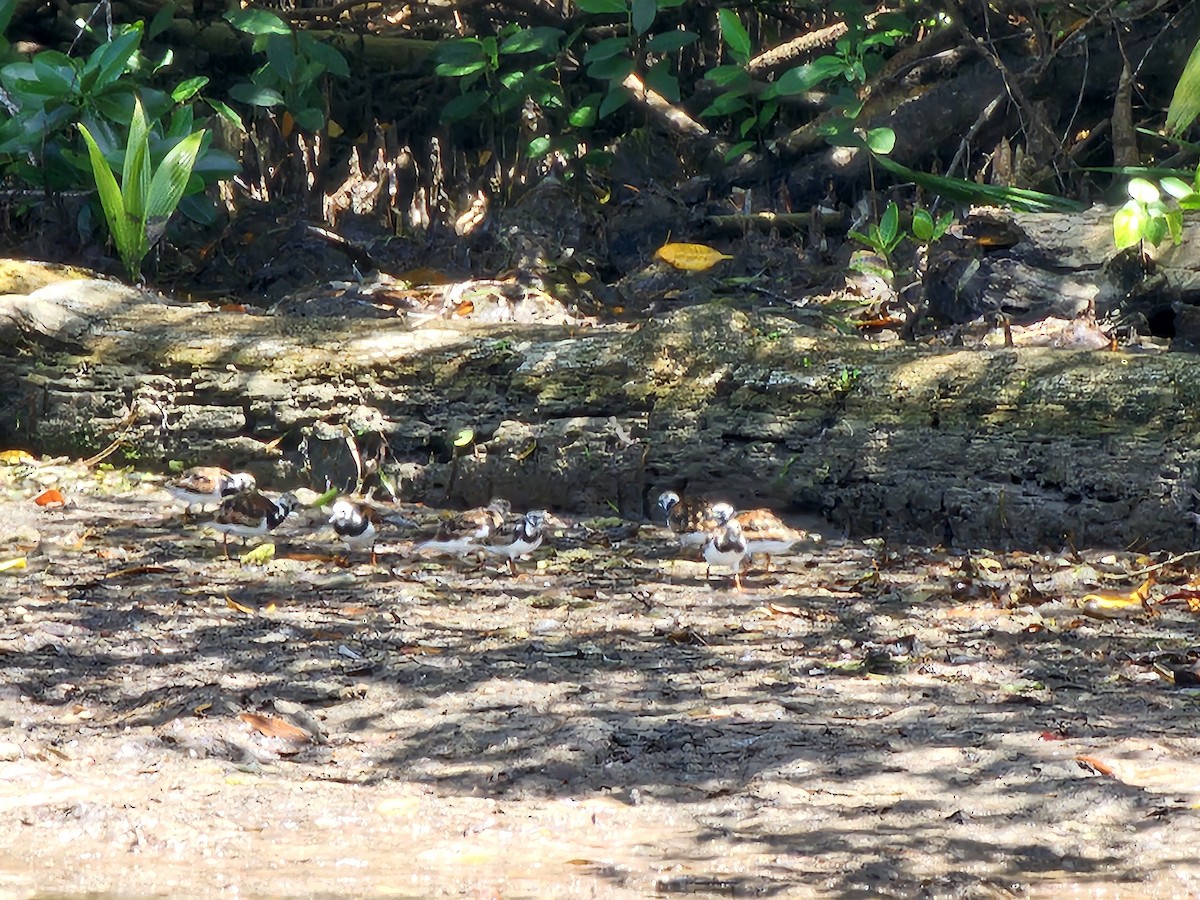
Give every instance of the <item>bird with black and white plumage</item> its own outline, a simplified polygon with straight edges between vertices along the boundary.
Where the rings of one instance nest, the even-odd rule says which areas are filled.
[[[798,544],[811,536],[788,525],[773,511],[765,507],[735,512],[734,516],[742,531],[751,555],[761,554],[767,556],[769,565],[771,556],[789,552]],[[729,506],[729,504],[689,501],[674,491],[665,491],[658,497],[658,508],[664,514],[668,526],[685,549],[705,546],[716,521],[715,509],[719,506]]]
[[[717,503],[710,508],[713,524],[704,547],[703,553],[708,566],[729,566],[732,571],[734,585],[738,592],[742,590],[740,574],[743,563],[750,558],[750,550],[734,509],[729,503]]]
[[[356,502],[346,498],[339,498],[331,507],[329,522],[340,540],[348,545],[369,547],[372,565],[377,564],[376,543],[383,523],[380,515],[375,509],[365,504]]]
[[[429,538],[414,545],[413,553],[422,554],[463,557],[479,550],[492,536],[507,524],[511,516],[511,505],[507,500],[495,499],[485,507],[478,507],[458,513],[439,523],[436,532]]]
[[[165,488],[177,502],[185,504],[185,517],[197,506],[202,509],[209,504],[218,504],[228,497],[256,489],[256,481],[251,474],[243,472],[231,472],[219,466],[196,466],[185,470],[166,484]]]
[[[368,502],[355,500],[348,497],[340,497],[331,505],[328,523],[341,541],[352,546],[365,546],[370,548],[372,565],[377,563],[376,544],[381,533],[390,526],[415,529],[416,523],[403,515],[387,511]]]
[[[224,556],[228,558],[228,536],[233,535],[244,539],[267,534],[279,526],[299,504],[295,495],[289,492],[273,499],[256,490],[242,492],[225,498],[214,516],[207,526],[223,534]]]
[[[516,522],[493,533],[481,547],[486,554],[505,557],[510,574],[517,575],[516,559],[531,553],[542,545],[548,521],[547,513],[543,510],[531,510]]]

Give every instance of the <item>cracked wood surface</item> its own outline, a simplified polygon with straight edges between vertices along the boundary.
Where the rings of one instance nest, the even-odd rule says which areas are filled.
[[[1192,512],[1200,464],[1196,427],[1200,372],[1189,355],[1021,349],[982,351],[885,347],[813,331],[771,312],[747,313],[712,304],[654,318],[640,328],[472,327],[442,323],[411,329],[398,320],[288,319],[183,306],[112,283],[82,279],[0,297],[0,441],[42,452],[90,456],[120,438],[123,457],[157,465],[212,461],[247,467],[274,486],[353,484],[356,466],[346,440],[383,442],[405,497],[451,505],[507,496],[519,507],[542,505],[577,512],[647,515],[659,490],[686,478],[690,487],[745,503],[819,513],[847,532],[970,546],[1138,545],[1181,549],[1195,545]],[[472,447],[456,451],[453,440],[465,427],[475,431]]]

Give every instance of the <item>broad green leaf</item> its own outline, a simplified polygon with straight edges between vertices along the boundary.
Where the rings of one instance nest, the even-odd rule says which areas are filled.
[[[94,51],[83,68],[80,80],[91,90],[101,90],[116,80],[130,68],[132,59],[136,56],[142,35],[142,23],[138,22],[110,41],[103,44]]]
[[[583,63],[589,64],[609,59],[627,53],[630,47],[629,39],[621,37],[603,39],[590,47],[584,56]]]
[[[587,73],[591,77],[617,82],[622,81],[635,70],[636,66],[634,60],[627,57],[616,57],[593,63],[588,67]]]
[[[297,76],[298,71],[297,58],[295,43],[290,33],[286,34],[270,34],[267,38],[265,48],[267,60],[275,75],[284,85],[295,84],[299,80]]]
[[[658,9],[656,0],[632,0],[631,11],[631,23],[635,33],[641,35],[647,33],[652,26],[657,15]]]
[[[734,145],[725,152],[724,156],[726,161],[733,161],[738,159],[755,146],[755,141],[743,141]]]
[[[446,42],[440,46],[434,54],[434,58],[436,62],[452,65],[464,65],[485,60],[485,53],[481,42],[475,38],[462,38]]]
[[[177,9],[177,5],[173,0],[161,6],[155,15],[147,31],[147,37],[152,41],[168,29],[172,23]]]
[[[583,12],[590,14],[623,14],[628,10],[624,0],[575,0],[575,5]]]
[[[680,89],[678,79],[672,74],[669,61],[664,59],[647,70],[645,77],[646,87],[662,96],[672,103],[677,103],[680,98]]]
[[[228,94],[234,99],[252,106],[268,107],[284,105],[285,101],[281,94],[273,89],[259,86],[245,82],[231,86]]]
[[[446,63],[439,64],[435,68],[435,74],[445,77],[461,77],[473,74],[481,71],[485,69],[487,65],[486,61],[479,60],[474,62],[457,65]]]
[[[187,79],[180,83],[171,93],[172,100],[176,103],[183,103],[189,100],[208,84],[209,80],[208,76],[197,76]]]
[[[865,141],[866,145],[874,154],[887,155],[894,149],[896,142],[896,135],[892,129],[885,127],[868,130]]]
[[[1175,245],[1179,245],[1182,241],[1183,231],[1183,217],[1182,210],[1171,210],[1163,217],[1172,241]]]
[[[318,132],[324,127],[326,120],[324,112],[320,107],[308,106],[293,112],[294,118],[298,126],[303,130],[312,133]]]
[[[1142,223],[1142,229],[1144,237],[1154,246],[1158,246],[1167,236],[1167,225],[1165,216],[1147,216]]]
[[[226,12],[223,18],[238,30],[248,34],[257,36],[270,34],[285,35],[291,35],[291,29],[283,19],[273,13],[257,8],[236,9]]]
[[[899,234],[899,216],[897,204],[893,201],[889,201],[880,222],[880,234],[884,243],[889,245]]]
[[[1183,198],[1194,192],[1191,185],[1179,178],[1175,177],[1166,177],[1159,180],[1159,184],[1163,191],[1178,200]]]
[[[626,88],[619,86],[614,86],[607,94],[601,104],[598,113],[599,118],[602,119],[619,109],[632,99],[632,95]]]
[[[807,64],[788,70],[775,83],[775,93],[779,96],[787,96],[806,93],[821,83],[844,74],[846,70],[846,64],[837,56],[822,56]]]
[[[1130,197],[1139,202],[1144,203],[1150,203],[1158,200],[1160,196],[1159,189],[1151,182],[1142,178],[1132,178],[1127,186],[1127,190]]]
[[[1136,201],[1130,200],[1115,213],[1113,218],[1114,240],[1116,249],[1120,251],[1136,244],[1143,238],[1144,209]]]
[[[565,34],[562,30],[550,27],[536,27],[538,28],[522,29],[500,44],[499,50],[500,54],[522,54],[532,52],[556,53],[560,43]]]
[[[693,32],[681,30],[671,30],[654,35],[645,43],[645,49],[650,52],[659,53],[675,52],[697,41],[700,37]]]
[[[731,87],[736,86],[739,91],[749,91],[752,86],[750,78],[745,69],[738,65],[726,65],[716,67],[706,72],[704,78],[720,86]]]
[[[923,209],[918,209],[913,214],[911,227],[914,237],[919,241],[923,243],[927,243],[932,239],[934,231],[934,222],[930,213]]]
[[[1197,41],[1175,87],[1167,112],[1166,123],[1166,132],[1171,135],[1179,135],[1191,125],[1200,114],[1200,41]]]
[[[573,127],[584,128],[594,125],[598,116],[598,107],[602,96],[598,93],[592,93],[583,99],[580,103],[568,116],[568,120]]]
[[[231,125],[241,131],[246,132],[245,126],[241,117],[238,113],[222,101],[209,98],[205,101],[211,106],[214,111]]]
[[[718,11],[718,19],[722,37],[732,56],[739,66],[744,66],[751,59],[751,41],[746,29],[735,12],[721,7]]]
[[[539,136],[531,141],[526,150],[526,156],[530,158],[539,159],[547,155],[552,150],[552,141],[550,137],[546,136]]]
[[[318,62],[323,66],[324,70],[337,77],[348,78],[350,74],[349,66],[345,57],[338,49],[324,42],[313,40],[309,40],[304,43],[304,52],[309,58]]]
[[[725,93],[715,98],[713,102],[700,113],[702,117],[725,116],[748,109],[750,105],[743,95],[736,93]]]
[[[453,99],[443,107],[441,115],[442,120],[448,122],[460,121],[471,116],[489,99],[488,91],[476,90],[461,95]]]

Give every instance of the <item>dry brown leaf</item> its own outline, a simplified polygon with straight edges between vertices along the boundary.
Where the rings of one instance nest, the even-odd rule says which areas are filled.
[[[237,717],[252,729],[267,737],[275,738],[295,744],[302,744],[311,742],[311,735],[304,730],[282,719],[253,713],[242,713]]]
[[[227,596],[226,597],[226,603],[230,608],[247,615],[254,615],[257,611],[253,608],[240,603]]]

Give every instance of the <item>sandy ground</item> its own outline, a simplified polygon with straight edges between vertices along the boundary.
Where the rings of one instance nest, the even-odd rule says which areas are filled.
[[[1200,789],[1194,673],[1197,621],[1184,599],[1192,574],[1187,561],[1160,568],[1153,615],[1136,605],[1112,620],[1085,615],[1087,593],[1135,589],[1153,559],[1100,550],[1002,554],[887,546],[836,539],[755,568],[743,593],[677,554],[666,531],[651,527],[613,548],[585,542],[581,527],[563,531],[512,576],[497,567],[411,559],[409,533],[387,536],[375,566],[360,549],[339,562],[314,510],[282,528],[274,561],[259,565],[224,559],[212,535],[182,524],[153,475],[61,465],[0,465],[0,561],[27,559],[0,575],[0,895],[532,897],[757,896],[1181,896],[1200,893],[1195,847]],[[66,508],[39,508],[32,499],[47,486],[63,491]]]

